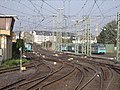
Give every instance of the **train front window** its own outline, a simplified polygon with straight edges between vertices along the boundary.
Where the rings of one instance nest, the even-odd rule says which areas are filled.
[[[100,47],[97,49],[101,50],[105,50],[105,47]]]

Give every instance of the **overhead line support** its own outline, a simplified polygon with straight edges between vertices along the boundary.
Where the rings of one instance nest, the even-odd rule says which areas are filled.
[[[120,13],[118,13],[117,16],[117,22],[118,26],[117,33],[117,57],[116,55],[117,61],[119,61],[120,63]]]

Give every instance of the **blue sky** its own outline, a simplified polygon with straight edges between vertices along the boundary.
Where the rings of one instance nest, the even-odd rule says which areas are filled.
[[[89,15],[91,20],[91,29],[93,33],[96,27],[96,23],[100,24],[99,25],[99,31],[100,33],[100,28],[105,24],[110,21],[116,19],[116,16],[117,12],[120,12],[120,0],[96,0],[96,4],[94,0],[42,0],[20,0],[0,0],[0,14],[18,15],[19,20],[16,20],[15,26],[14,30],[16,31],[20,30],[24,31],[37,30],[51,30],[52,22],[52,15],[53,15],[57,16],[59,11],[57,10],[59,9],[63,9],[62,11],[63,15],[62,18],[64,21],[64,15],[66,16],[69,23],[69,25],[70,25],[74,24],[76,20],[80,21],[81,20],[83,15]],[[82,27],[81,23],[80,22],[79,29],[80,31]],[[74,31],[74,27],[73,25],[72,29],[68,29],[71,31]],[[61,24],[64,26],[64,23]],[[57,21],[57,17],[55,20]],[[57,28],[56,24],[55,22],[55,25]],[[21,27],[20,25],[21,22]],[[69,28],[71,28],[70,26]]]

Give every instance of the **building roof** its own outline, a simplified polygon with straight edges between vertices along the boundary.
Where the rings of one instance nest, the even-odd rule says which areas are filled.
[[[10,15],[0,15],[0,30],[12,30],[14,25],[15,20],[14,16]]]
[[[36,33],[36,35],[43,35],[48,36],[52,36],[52,32],[50,31],[35,31]]]
[[[16,17],[17,19],[17,15],[0,15],[0,17],[7,18],[12,17],[10,18],[15,18]]]
[[[43,35],[48,36],[52,36],[52,31],[36,31],[35,29],[36,35]],[[74,33],[67,32],[67,36],[74,36]],[[62,36],[66,36],[66,33],[64,32],[62,32]],[[55,37],[57,33],[58,32],[55,32]]]

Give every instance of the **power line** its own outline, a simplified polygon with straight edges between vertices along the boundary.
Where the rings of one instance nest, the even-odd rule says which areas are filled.
[[[3,1],[28,1],[26,0],[0,0]],[[61,0],[43,0],[46,1],[63,1]],[[118,0],[105,0],[108,1],[120,1]],[[33,1],[44,1],[42,0],[30,0]],[[83,0],[73,0],[76,1],[85,1]],[[103,0],[97,0],[100,1],[105,1]],[[93,0],[88,0],[91,1],[95,1]]]
[[[22,5],[28,9],[36,13],[36,12],[26,5],[22,3],[19,1],[13,1]]]
[[[104,15],[99,6],[100,5],[98,5],[96,0],[94,0],[94,1],[98,8],[100,12],[104,19]]]
[[[79,14],[82,10],[82,8],[83,10],[86,5],[88,1],[89,0],[86,0],[82,7],[76,15],[77,17]]]
[[[31,0],[28,0],[32,5],[38,12],[43,18],[44,20],[45,18],[41,12],[40,14],[40,12],[36,7]]]
[[[89,17],[95,5],[95,2],[94,2],[88,15],[88,17]]]
[[[43,9],[52,13],[55,14],[55,13],[47,9],[43,8],[43,3],[40,7],[38,4],[34,3],[36,5],[42,9]]]
[[[7,9],[20,13],[24,14],[29,15],[31,16],[32,15],[24,12],[23,12],[13,9],[7,7],[2,5],[0,5],[0,7]]]
[[[46,2],[44,1],[46,0],[42,0],[42,2],[43,2],[56,11],[59,12],[58,10]]]
[[[116,6],[109,9],[105,12],[103,13],[105,14],[110,12],[111,11],[120,7],[120,4]]]

